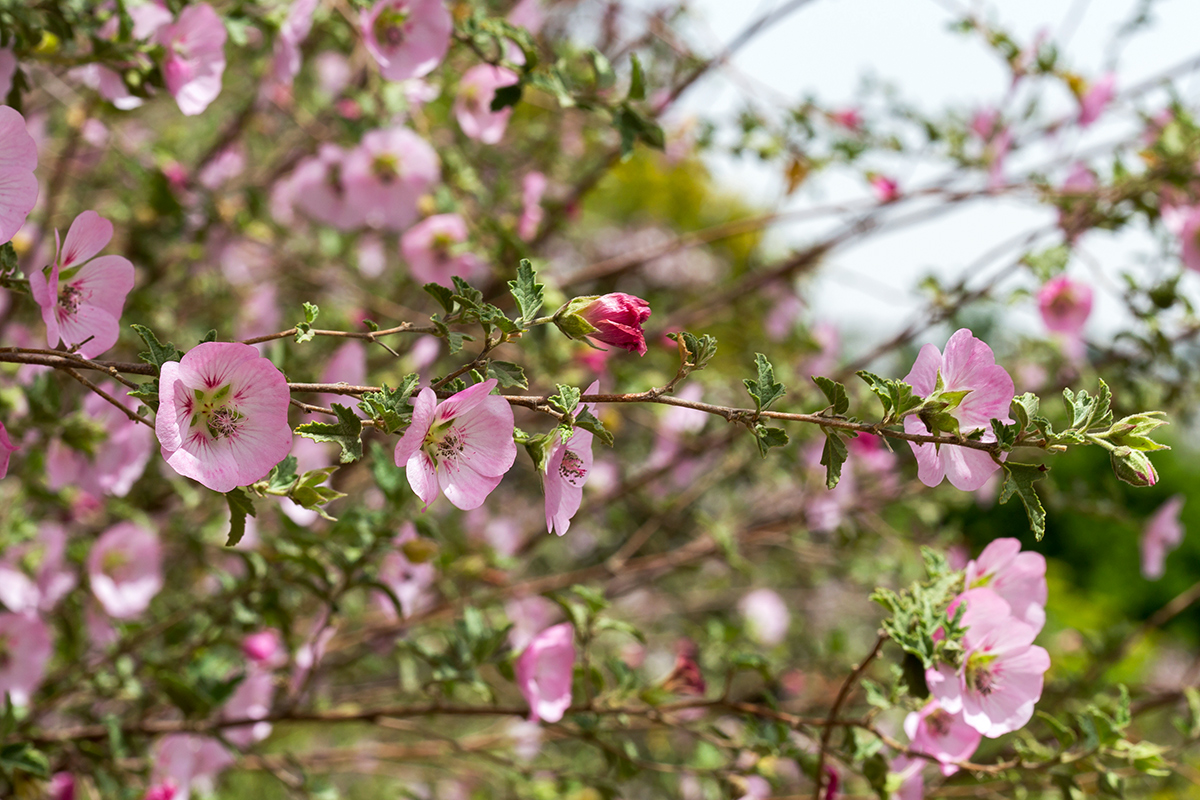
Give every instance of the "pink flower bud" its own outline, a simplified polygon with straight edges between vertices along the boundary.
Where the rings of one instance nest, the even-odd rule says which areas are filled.
[[[585,336],[600,342],[619,347],[644,356],[648,350],[642,325],[651,315],[649,304],[643,299],[624,293],[611,293],[607,295],[576,298],[557,314],[555,322],[564,333],[572,338],[581,338]],[[582,319],[586,326],[572,325]]]
[[[257,663],[263,663],[271,661],[279,650],[281,643],[279,633],[273,629],[267,629],[246,636],[242,641],[241,648],[244,655],[250,660]]]

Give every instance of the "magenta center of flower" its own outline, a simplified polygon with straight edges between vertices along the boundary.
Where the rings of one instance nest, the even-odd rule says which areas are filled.
[[[244,416],[230,404],[232,389],[228,383],[211,392],[204,392],[199,389],[192,390],[196,401],[190,425],[194,427],[203,425],[213,439],[217,440],[235,435],[244,422]]]
[[[583,466],[583,462],[579,455],[570,450],[565,450],[559,469],[559,473],[561,477],[573,485],[578,486],[586,479],[587,473],[587,469]]]
[[[995,656],[982,653],[974,653],[968,657],[965,670],[965,675],[968,686],[982,696],[988,696],[995,690],[998,676],[994,667]]]

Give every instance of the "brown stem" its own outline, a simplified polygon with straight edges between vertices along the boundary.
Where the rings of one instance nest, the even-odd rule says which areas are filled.
[[[819,746],[813,795],[813,800],[820,800],[820,795],[824,782],[824,768],[826,753],[838,715],[842,706],[856,684],[872,661],[876,658],[887,638],[886,634],[881,631],[878,635],[874,646],[866,658],[856,666],[843,683],[830,711],[828,719],[825,723]]]

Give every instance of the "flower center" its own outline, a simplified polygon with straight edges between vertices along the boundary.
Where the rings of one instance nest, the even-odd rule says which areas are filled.
[[[389,183],[398,178],[400,174],[399,167],[400,163],[398,157],[392,153],[383,153],[375,156],[372,163],[372,172],[378,179],[385,183]]]
[[[456,462],[462,457],[465,451],[465,438],[461,430],[456,427],[451,419],[431,428],[425,439],[424,450],[435,462],[447,461]]]
[[[965,675],[968,686],[981,695],[986,697],[996,689],[997,677],[993,667],[995,656],[981,653],[975,653],[968,657]]]
[[[235,435],[243,423],[245,417],[230,404],[231,384],[226,384],[211,392],[206,392],[195,388],[193,392],[196,402],[190,426],[199,426],[202,422],[212,437],[217,440]]]
[[[390,47],[398,47],[405,43],[407,36],[406,26],[409,18],[409,10],[393,8],[381,13],[375,22],[374,29],[376,38]]]
[[[576,486],[580,484],[586,477],[587,471],[580,456],[571,450],[566,450],[559,468],[559,472],[563,479]]]
[[[938,708],[930,713],[926,718],[925,722],[931,731],[938,737],[943,737],[947,735],[950,729],[951,717],[944,709]]]
[[[67,314],[72,314],[76,312],[82,300],[82,293],[74,284],[68,284],[59,288],[59,306],[64,309]]]
[[[108,551],[104,555],[101,561],[101,572],[109,577],[115,582],[120,583],[126,579],[126,574],[130,565],[130,561],[126,553],[118,551]]]

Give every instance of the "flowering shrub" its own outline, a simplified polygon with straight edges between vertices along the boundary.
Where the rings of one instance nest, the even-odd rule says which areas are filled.
[[[1027,42],[972,13],[954,21],[1003,59],[1008,93],[935,113],[868,85],[856,102],[745,100],[733,124],[714,107],[690,105],[749,42],[807,5],[790,2],[754,21],[721,52],[696,50],[679,9],[522,0],[168,1],[0,4],[0,797],[319,797],[686,797],[1157,796],[1185,791],[1199,729],[1190,611],[1194,605],[1190,440],[1195,388],[1200,131],[1182,93],[1073,69],[1050,32]],[[831,320],[816,281],[875,235],[1014,200],[1038,205],[1040,225],[961,264],[930,232],[921,259],[956,268],[921,282],[916,319],[893,333],[879,319]],[[774,173],[788,208],[718,186],[708,158],[746,158]],[[1095,263],[1116,237],[1138,269]],[[809,222],[786,255],[768,228]]]

